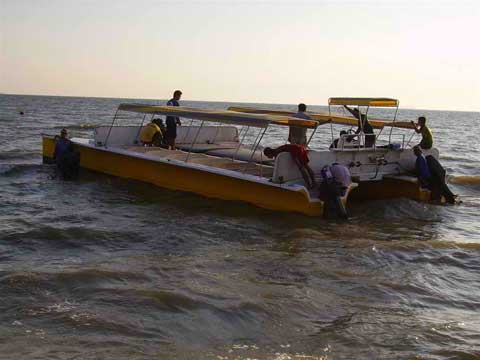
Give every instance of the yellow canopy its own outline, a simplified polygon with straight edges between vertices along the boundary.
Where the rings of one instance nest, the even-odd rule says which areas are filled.
[[[274,114],[253,114],[224,110],[217,110],[201,109],[185,107],[163,106],[136,104],[120,104],[117,110],[140,113],[173,116],[222,123],[261,128],[265,128],[272,124],[287,126],[292,126],[310,128],[314,128],[319,124],[313,120],[298,119],[290,116],[281,116]]]
[[[326,122],[330,120],[334,124],[353,126],[358,126],[358,120],[354,118],[336,113],[329,114],[326,112],[307,112],[306,114],[313,120],[322,122]],[[295,112],[284,111],[278,110],[260,109],[248,107],[229,107],[228,110],[232,111],[256,114],[266,114],[287,116],[291,116],[295,115]],[[394,122],[382,119],[369,119],[369,123],[376,129],[381,129],[386,126],[409,129],[413,129],[413,125],[408,122]]]
[[[399,101],[397,99],[385,98],[339,98],[335,97],[329,99],[329,105],[345,105],[360,106],[383,107],[396,107],[399,105]]]

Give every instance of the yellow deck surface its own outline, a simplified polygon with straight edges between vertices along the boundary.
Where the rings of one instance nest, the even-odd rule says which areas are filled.
[[[190,153],[179,150],[174,151],[156,147],[129,146],[122,148],[127,150],[141,153],[165,159],[185,161],[188,157],[188,162],[193,163],[206,165],[222,169],[237,171],[240,173],[264,177],[267,178],[271,178],[273,174],[273,166],[263,165],[241,161],[234,161],[230,158],[225,158],[212,156],[202,153]]]

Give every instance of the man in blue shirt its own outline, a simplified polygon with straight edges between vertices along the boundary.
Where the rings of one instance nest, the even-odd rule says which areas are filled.
[[[425,188],[429,188],[430,190],[431,184],[431,178],[432,176],[425,157],[420,147],[418,145],[413,147],[414,154],[417,157],[415,165],[415,172],[419,180],[421,186]]]
[[[59,137],[55,135],[55,142],[54,159],[56,163],[58,172],[61,177],[65,180],[72,180],[77,178],[79,173],[80,161],[80,154],[74,150],[72,142],[68,138],[67,129],[62,129]]]
[[[177,134],[177,125],[181,125],[179,117],[167,116],[166,119],[166,128],[165,141],[171,150],[175,150],[175,141]],[[175,90],[172,98],[167,102],[167,106],[180,106],[179,100],[180,100],[182,93],[180,90]]]
[[[62,129],[60,133],[60,137],[56,136],[55,137],[55,148],[53,157],[56,162],[57,160],[57,162],[71,150],[72,145],[70,141],[67,136],[67,131],[64,127],[64,129]]]

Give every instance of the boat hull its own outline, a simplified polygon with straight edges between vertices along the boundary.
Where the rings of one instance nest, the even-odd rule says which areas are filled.
[[[298,212],[306,215],[323,216],[323,201],[311,201],[307,192],[304,188],[294,190],[289,186],[269,183],[265,178],[263,182],[221,174],[183,165],[173,161],[162,161],[142,158],[81,144],[75,144],[75,148],[80,154],[80,164],[83,168],[119,177],[141,181],[165,188],[196,193],[204,196],[226,200],[244,201],[263,208],[280,211]],[[52,162],[55,144],[53,138],[43,137],[43,154],[44,162]]]
[[[350,200],[354,201],[375,200],[381,200],[399,198],[408,198],[414,200],[428,202],[431,198],[431,194],[429,190],[421,189],[418,182],[400,178],[389,178],[385,177],[380,181],[365,181],[359,182],[359,186],[352,191],[350,195]]]

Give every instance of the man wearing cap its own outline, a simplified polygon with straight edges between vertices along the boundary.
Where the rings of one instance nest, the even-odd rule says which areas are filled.
[[[165,141],[171,150],[175,150],[175,141],[177,134],[177,125],[180,126],[181,124],[179,117],[171,116],[166,116],[166,128]],[[173,94],[173,98],[168,101],[166,106],[180,106],[179,100],[180,100],[182,93],[180,90],[175,90]]]

